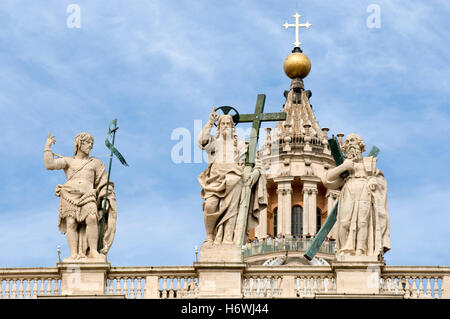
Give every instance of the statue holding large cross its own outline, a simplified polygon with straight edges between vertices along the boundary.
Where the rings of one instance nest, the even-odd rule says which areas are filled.
[[[227,249],[223,246],[228,246],[232,252],[239,252],[230,259],[237,259],[240,255],[240,250],[245,241],[249,231],[257,225],[259,218],[259,212],[267,206],[267,195],[265,174],[256,156],[256,151],[259,134],[259,129],[262,121],[270,121],[283,120],[287,117],[285,113],[263,113],[265,99],[265,95],[259,94],[254,114],[246,114],[233,116],[226,114],[218,115],[214,107],[210,114],[209,119],[199,135],[199,146],[208,153],[209,159],[208,168],[200,174],[198,179],[202,188],[201,195],[204,200],[203,207],[206,236],[201,252],[201,259],[205,260],[205,250],[220,246],[222,253]],[[238,138],[235,129],[235,124],[249,121],[253,124],[248,144]],[[215,136],[211,134],[212,127],[217,121],[217,129]],[[227,259],[226,253],[217,257],[227,261],[237,261]]]

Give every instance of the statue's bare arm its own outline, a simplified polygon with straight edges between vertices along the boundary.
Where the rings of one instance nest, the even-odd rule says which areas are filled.
[[[55,143],[55,136],[51,136],[49,132],[45,145],[44,150],[44,163],[47,170],[51,170],[62,169],[66,168],[68,164],[64,158],[61,158],[55,159],[53,153],[51,149],[51,145]]]
[[[210,139],[211,135],[211,130],[213,125],[217,120],[219,116],[217,115],[215,111],[215,107],[213,107],[211,114],[210,112],[209,120],[205,125],[200,133],[198,141],[201,146],[204,147],[207,145]]]
[[[335,188],[343,186],[344,180],[340,175],[346,171],[351,171],[354,169],[353,166],[353,161],[349,159],[346,159],[342,164],[332,169],[328,170],[329,171],[325,174],[325,178],[323,182],[330,188]]]

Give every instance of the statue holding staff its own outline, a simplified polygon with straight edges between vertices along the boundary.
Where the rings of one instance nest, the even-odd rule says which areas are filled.
[[[108,176],[103,162],[98,159],[89,156],[94,144],[93,136],[83,131],[74,138],[74,156],[59,156],[55,159],[51,147],[55,142],[55,138],[49,134],[45,144],[44,153],[44,163],[47,170],[64,170],[66,177],[66,182],[62,185],[57,185],[55,195],[60,197],[59,216],[59,230],[66,235],[71,256],[63,261],[74,261],[86,258],[94,260],[106,261],[106,256],[114,238],[116,224],[117,208],[113,182],[109,182],[107,198],[105,198],[108,181]],[[103,243],[100,251],[97,250],[99,237],[99,223],[103,216],[103,205],[108,217],[102,239]]]

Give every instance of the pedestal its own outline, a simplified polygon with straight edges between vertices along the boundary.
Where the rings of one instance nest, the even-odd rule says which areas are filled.
[[[198,298],[242,298],[242,275],[246,265],[242,263],[222,263],[218,262],[214,263],[201,262],[199,263],[194,263],[194,267],[197,271],[199,284],[198,291]]]
[[[78,261],[80,262],[63,262],[56,264],[61,275],[61,296],[67,295],[88,296],[103,295],[105,294],[106,280],[106,275],[111,266],[110,263],[102,262]]]
[[[332,263],[332,267],[336,275],[336,293],[340,294],[367,295],[380,293],[380,276],[382,269],[385,265],[384,261],[379,261],[375,255],[375,257],[369,256],[339,256]]]
[[[234,263],[242,263],[243,259],[241,247],[238,245],[230,245],[226,244],[216,245],[208,243],[204,243],[200,248],[200,262],[211,262]]]

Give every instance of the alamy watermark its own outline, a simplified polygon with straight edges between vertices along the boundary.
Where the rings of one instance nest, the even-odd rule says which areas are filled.
[[[370,14],[367,18],[366,20],[366,24],[369,29],[377,28],[381,28],[381,9],[379,5],[377,4],[371,4],[367,7],[366,12]]]
[[[81,28],[81,9],[79,5],[77,4],[70,4],[69,6],[68,4],[66,11],[69,15],[67,18],[66,22],[67,28],[71,29],[74,28]]]
[[[175,142],[171,150],[171,161],[176,164],[187,163],[208,163],[212,160],[205,151],[200,148],[198,138],[201,133],[203,128],[203,124],[202,120],[194,120],[192,129],[181,127],[173,129],[170,136],[171,140]],[[259,141],[257,150],[269,152],[271,156],[276,156],[279,151],[279,144],[278,129],[275,128],[271,131],[269,139],[270,145],[267,144],[267,134],[260,132]],[[242,128],[244,127],[235,127],[235,133],[238,139],[248,143],[252,131],[252,127]],[[213,129],[210,134],[213,136],[217,136]],[[226,158],[225,160],[234,161],[235,158],[231,159]]]

